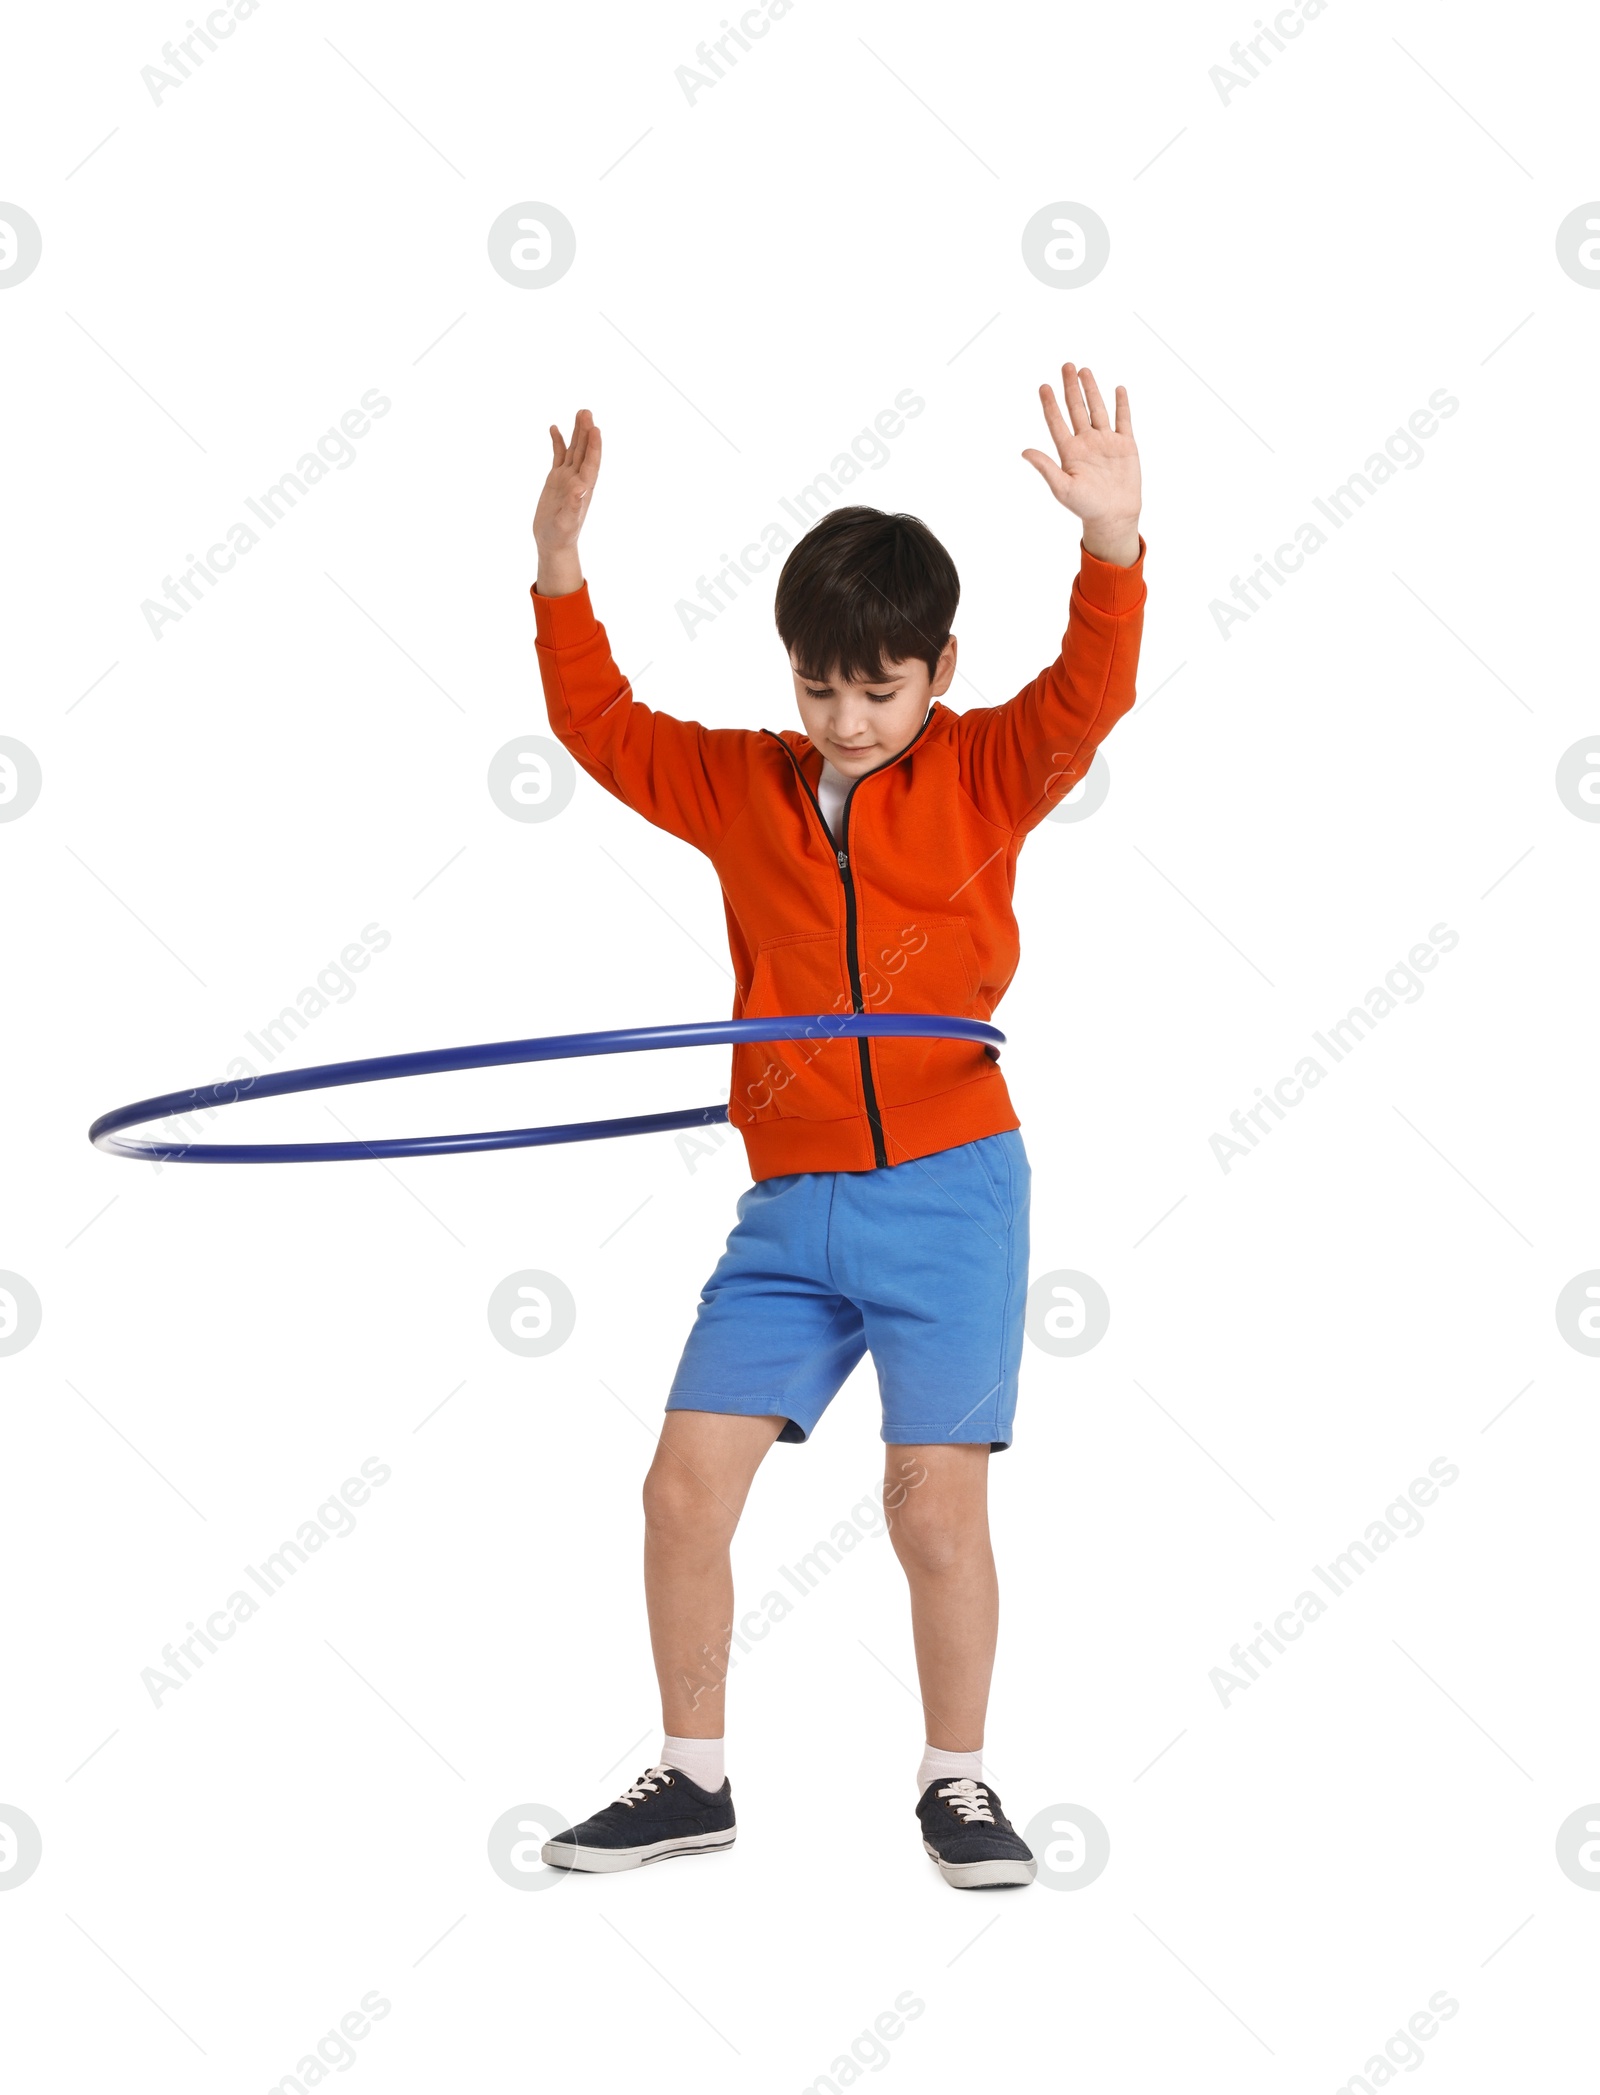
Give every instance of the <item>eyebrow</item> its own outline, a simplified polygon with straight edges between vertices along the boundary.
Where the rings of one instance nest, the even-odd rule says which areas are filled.
[[[864,683],[876,685],[896,685],[905,681],[905,672],[897,672],[888,676],[874,677],[862,680]],[[802,677],[802,681],[815,691],[832,691],[835,687],[830,679]]]

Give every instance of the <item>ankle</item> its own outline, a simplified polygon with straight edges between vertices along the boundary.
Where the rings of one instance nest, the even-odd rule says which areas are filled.
[[[966,1752],[953,1752],[925,1745],[923,1757],[916,1777],[919,1795],[931,1782],[966,1779],[983,1782],[982,1747]]]
[[[680,1770],[701,1788],[714,1793],[720,1789],[725,1778],[724,1739],[720,1736],[714,1739],[694,1738],[665,1734],[659,1764]]]

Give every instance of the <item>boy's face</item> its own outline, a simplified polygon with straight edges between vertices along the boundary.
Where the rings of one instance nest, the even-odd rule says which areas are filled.
[[[909,745],[924,724],[931,701],[947,692],[956,670],[956,641],[953,635],[945,644],[932,677],[922,659],[883,664],[884,676],[865,682],[844,682],[834,674],[820,682],[803,676],[790,656],[798,707],[804,729],[814,748],[841,774],[853,780],[889,761]]]

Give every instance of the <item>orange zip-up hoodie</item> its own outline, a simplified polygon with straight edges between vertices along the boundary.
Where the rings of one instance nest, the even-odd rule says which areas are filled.
[[[815,795],[823,759],[800,730],[709,729],[638,704],[592,611],[587,585],[561,598],[533,594],[540,670],[552,729],[588,775],[650,821],[705,853],[721,881],[736,988],[734,1017],[922,1011],[988,1020],[1014,975],[1021,948],[1011,897],[1022,840],[1087,771],[1098,743],[1133,703],[1145,594],[1142,538],[1138,563],[1123,569],[1082,553],[1059,658],[1007,703],[955,712],[936,701],[911,744],[849,787],[835,843]],[[973,1042],[823,1038],[733,1049],[729,1120],[743,1136],[753,1177],[886,1167],[1019,1126],[993,1052]]]

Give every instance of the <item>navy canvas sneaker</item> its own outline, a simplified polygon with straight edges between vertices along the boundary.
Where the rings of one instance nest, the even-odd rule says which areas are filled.
[[[615,1800],[590,1818],[555,1835],[541,1850],[542,1860],[552,1867],[594,1872],[616,1872],[676,1856],[709,1852],[730,1847],[737,1835],[730,1783],[725,1779],[719,1791],[706,1792],[679,1769],[653,1766]]]
[[[1035,1879],[1036,1865],[1032,1853],[1007,1820],[994,1789],[969,1777],[944,1782],[936,1779],[925,1789],[916,1808],[923,1830],[925,1852],[936,1861],[946,1882],[959,1888],[1027,1885]]]

